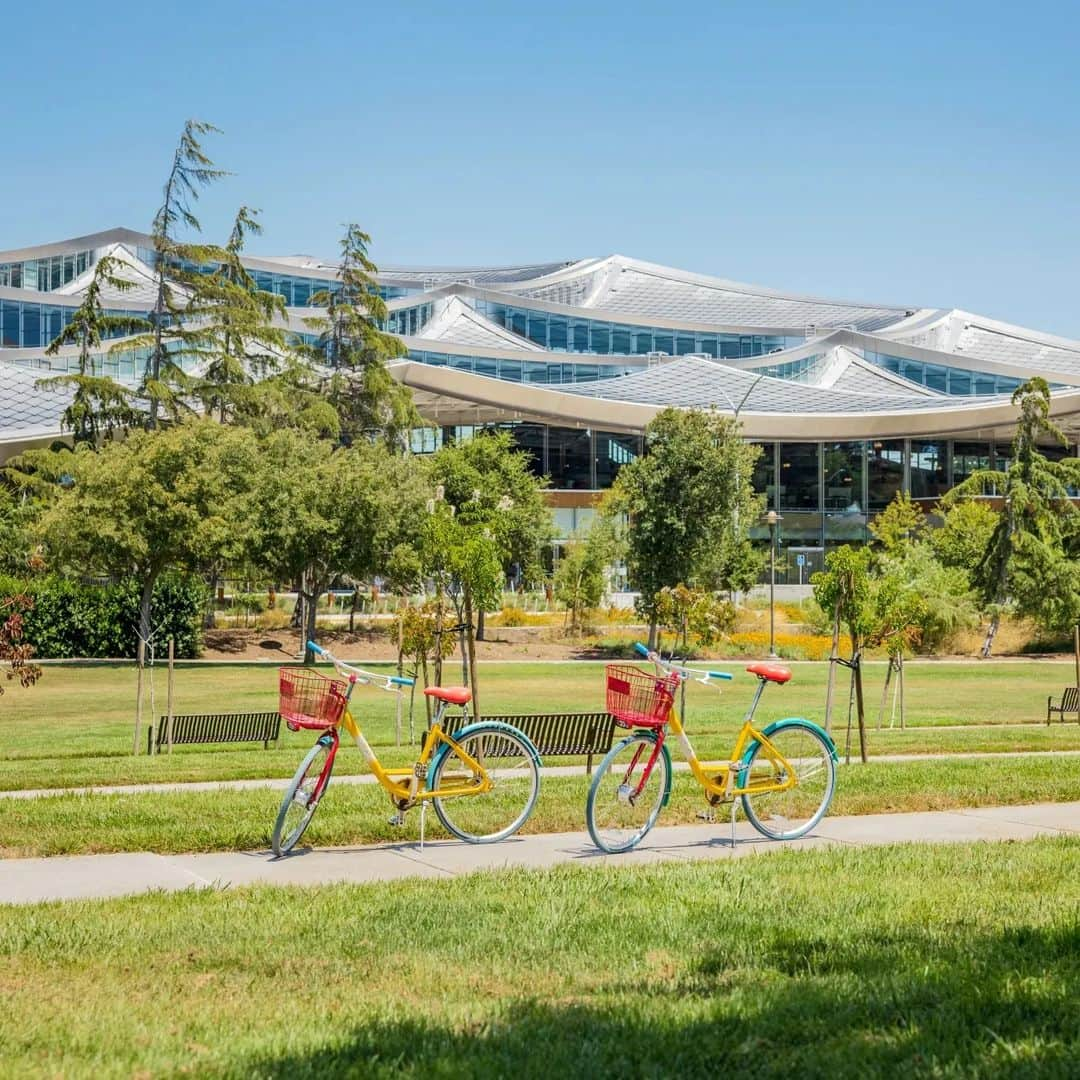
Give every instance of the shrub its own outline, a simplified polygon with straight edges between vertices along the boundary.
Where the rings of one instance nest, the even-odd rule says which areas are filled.
[[[60,659],[94,657],[134,658],[137,654],[139,603],[139,586],[133,579],[105,585],[91,585],[55,576],[46,576],[23,583],[0,579],[0,592],[26,592],[35,604],[25,619],[25,640],[33,646],[38,657]],[[173,637],[178,658],[196,658],[200,653],[202,620],[207,588],[198,578],[176,574],[163,575],[154,587],[153,608],[155,616],[154,637],[157,656],[165,656],[167,638]]]
[[[513,606],[504,606],[498,616],[499,624],[504,627],[517,627],[527,625],[528,621],[525,613],[519,607]]]

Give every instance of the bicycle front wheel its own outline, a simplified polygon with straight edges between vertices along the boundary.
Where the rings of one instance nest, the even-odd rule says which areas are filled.
[[[791,769],[774,760],[764,744],[758,743],[752,752],[744,783],[748,785],[763,783],[782,783],[791,775],[797,782],[785,790],[742,795],[742,803],[747,818],[758,831],[770,839],[787,840],[803,836],[816,826],[828,810],[835,788],[835,763],[832,750],[821,733],[809,724],[793,723],[768,734],[768,739]]]
[[[272,849],[275,855],[282,856],[292,850],[299,841],[311,821],[328,785],[333,764],[332,742],[320,740],[308,753],[302,761],[287,790],[278,813],[272,835]]]
[[[431,777],[430,787],[444,793],[431,800],[441,824],[453,835],[469,843],[489,843],[508,838],[521,828],[533,811],[539,793],[540,773],[534,749],[521,733],[493,725],[477,727],[455,740],[439,760]],[[480,791],[484,777],[459,753],[458,748],[479,763],[494,785],[488,792]]]
[[[653,827],[670,789],[669,760],[665,752],[656,753],[656,737],[643,732],[636,732],[617,743],[602,760],[591,783],[586,806],[586,820],[589,833],[597,847],[608,853],[620,853],[633,849]],[[647,771],[655,752],[655,759],[651,771]]]

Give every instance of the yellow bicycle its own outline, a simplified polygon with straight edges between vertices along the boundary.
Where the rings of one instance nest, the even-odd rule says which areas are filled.
[[[375,778],[389,796],[395,812],[391,824],[403,825],[405,812],[417,805],[421,807],[421,844],[423,840],[424,811],[430,801],[442,825],[453,835],[472,843],[489,843],[508,838],[520,829],[534,809],[539,790],[540,758],[531,741],[519,729],[504,723],[487,721],[466,725],[451,737],[442,728],[441,719],[450,704],[466,711],[472,695],[466,687],[428,687],[424,692],[439,703],[424,740],[419,759],[406,768],[384,768],[361,732],[348,706],[355,685],[374,685],[400,693],[400,687],[414,685],[411,679],[369,672],[343,662],[310,641],[307,648],[331,662],[342,679],[332,679],[308,668],[281,668],[279,709],[289,728],[323,731],[297,770],[281,804],[272,835],[272,850],[279,856],[290,852],[303,836],[327,790],[340,743],[339,728],[343,726],[363,754]]]
[[[634,648],[655,665],[655,674],[630,665],[607,666],[607,708],[620,725],[634,730],[612,748],[597,768],[588,794],[586,816],[589,833],[599,849],[612,854],[631,850],[646,836],[671,796],[672,764],[666,738],[669,729],[678,741],[694,778],[703,789],[709,807],[704,816],[711,820],[713,806],[732,802],[732,843],[734,838],[736,800],[740,799],[747,818],[758,831],[770,839],[795,839],[811,831],[827,812],[835,789],[837,754],[830,736],[815,723],[802,718],[785,718],[758,729],[751,723],[767,682],[786,683],[791,677],[790,669],[770,662],[752,663],[745,669],[760,680],[728,761],[700,762],[673,705],[679,683],[693,679],[706,685],[733,678],[730,674],[676,666],[638,642]]]

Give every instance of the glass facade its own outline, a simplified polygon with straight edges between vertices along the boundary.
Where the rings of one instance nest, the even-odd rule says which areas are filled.
[[[447,367],[509,381],[543,385],[594,381],[632,373],[641,369],[637,366],[609,364],[553,363],[546,361],[526,361],[467,356],[423,350],[409,350],[408,358],[431,365]]]
[[[547,349],[570,352],[588,352],[605,355],[642,355],[652,352],[662,352],[671,355],[703,354],[715,358],[735,359],[758,356],[803,344],[805,339],[775,335],[745,335],[673,330],[665,328],[635,326],[532,310],[492,300],[478,299],[474,302],[477,312],[495,323]]]
[[[0,348],[46,348],[71,320],[76,307],[35,301],[0,299]],[[113,310],[108,314],[145,316],[145,312],[137,311],[124,312]]]
[[[94,262],[92,249],[79,252],[17,262],[0,263],[0,286],[48,292],[62,287],[86,271]]]
[[[985,395],[1010,393],[1022,383],[1021,379],[947,366],[931,364],[869,350],[862,350],[866,360],[904,378],[933,390],[955,396]]]
[[[781,443],[779,457],[779,509],[786,510],[819,509],[821,484],[821,444],[814,442],[798,443]]]
[[[897,494],[905,489],[905,474],[906,446],[904,440],[888,440],[869,442],[867,450],[867,507],[872,514],[885,508]]]

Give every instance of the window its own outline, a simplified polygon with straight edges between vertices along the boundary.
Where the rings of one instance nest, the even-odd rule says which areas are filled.
[[[548,469],[554,487],[562,489],[592,489],[592,440],[590,431],[551,427],[548,431]]]
[[[827,510],[861,513],[864,507],[863,488],[865,469],[864,461],[865,443],[859,442],[824,443],[824,505]]]
[[[775,479],[776,469],[776,445],[772,442],[758,444],[762,451],[755,464],[751,482],[755,492],[767,495],[766,506],[775,508],[776,502],[776,483]]]
[[[912,497],[918,499],[933,499],[944,495],[950,487],[947,463],[947,443],[943,441],[912,440],[910,458],[910,488]]]
[[[953,448],[952,484],[957,485],[976,471],[990,468],[990,442],[964,442],[956,441]]]
[[[779,473],[779,504],[781,509],[817,511],[820,506],[819,458],[820,444],[816,443],[781,443]]]
[[[890,441],[875,441],[868,444],[867,451],[867,468],[868,508],[871,514],[884,509],[903,488],[904,478],[904,440],[892,440]]]
[[[596,432],[596,487],[603,489],[611,486],[622,466],[635,460],[642,453],[642,437],[637,435],[626,435],[607,432]]]

